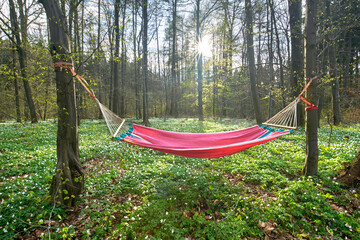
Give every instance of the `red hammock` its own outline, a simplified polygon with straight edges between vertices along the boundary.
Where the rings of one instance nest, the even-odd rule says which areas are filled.
[[[244,150],[253,146],[259,145],[277,138],[283,135],[289,134],[290,130],[277,130],[271,129],[262,125],[250,127],[245,129],[234,131],[215,133],[182,133],[165,131],[133,124],[128,133],[117,137],[119,131],[125,121],[119,117],[102,104],[99,101],[89,87],[86,81],[72,69],[72,63],[60,62],[56,62],[53,67],[65,68],[69,70],[80,82],[88,93],[97,101],[108,127],[113,137],[129,143],[143,147],[151,148],[163,152],[186,157],[207,158],[215,158],[233,154]],[[300,99],[309,105],[305,110],[317,109],[317,107],[306,100],[302,96],[313,80],[318,77],[304,79],[309,80],[302,92],[295,100],[286,107],[263,124],[268,126],[285,128],[296,129],[297,125],[296,106]]]
[[[165,131],[133,124],[132,125],[127,134],[124,134],[116,138],[134,145],[154,149],[163,152],[186,157],[203,158],[216,158],[237,153],[254,146],[270,141],[279,137],[290,133],[289,130],[275,130],[262,126],[257,125],[244,129],[233,131],[214,133],[185,133]]]

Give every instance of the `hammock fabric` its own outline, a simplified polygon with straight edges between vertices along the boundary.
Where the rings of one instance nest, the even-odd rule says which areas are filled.
[[[262,144],[275,139],[279,137],[290,133],[290,130],[275,130],[261,125],[257,125],[244,129],[232,131],[213,133],[185,133],[165,131],[133,124],[132,125],[127,133],[115,138],[125,142],[142,147],[154,149],[162,152],[186,157],[201,158],[216,158],[231,155],[257,145]]]

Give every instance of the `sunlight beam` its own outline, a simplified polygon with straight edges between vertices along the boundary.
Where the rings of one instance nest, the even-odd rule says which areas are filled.
[[[200,40],[200,42],[198,44],[198,53],[201,54],[206,57],[212,57],[211,41],[210,36],[206,35]]]

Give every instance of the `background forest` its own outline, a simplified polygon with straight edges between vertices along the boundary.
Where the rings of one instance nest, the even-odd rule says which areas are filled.
[[[255,118],[248,71],[247,30],[247,17],[244,0],[178,0],[148,1],[147,17],[144,19],[143,2],[126,0],[102,1],[60,0],[61,7],[67,19],[75,71],[86,79],[100,101],[120,116],[142,118],[144,102],[148,106],[149,117],[181,117],[246,118],[251,119]],[[47,22],[44,10],[37,1],[13,0],[1,0],[0,35],[0,120],[35,121],[57,118],[55,81],[49,46]],[[257,91],[262,119],[267,119],[297,96],[304,84],[303,77],[304,62],[303,19],[304,8],[299,1],[258,0],[252,2],[252,29]],[[324,0],[318,2],[317,72],[320,77],[317,85],[319,113],[336,124],[341,121],[350,122],[360,118],[359,100],[360,74],[360,2],[351,0],[332,1]],[[101,117],[96,104],[77,82],[78,116],[83,119]],[[148,72],[144,78],[143,64],[144,54],[148,57]],[[147,38],[143,37],[145,24],[147,27]],[[143,101],[148,95],[148,103]]]

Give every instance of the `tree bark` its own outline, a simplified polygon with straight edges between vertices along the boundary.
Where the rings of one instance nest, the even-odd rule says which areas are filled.
[[[15,97],[16,115],[16,121],[19,123],[21,123],[21,115],[20,104],[19,89],[17,76],[16,69],[16,65],[15,60],[16,56],[16,52],[13,47],[12,50],[12,62],[11,66],[12,72],[14,79],[14,91]]]
[[[290,19],[289,23],[290,27],[291,43],[291,51],[290,74],[290,90],[293,97],[297,97],[301,90],[300,85],[301,87],[301,81],[303,78],[303,68],[304,64],[303,57],[303,45],[302,22],[302,9],[301,5],[302,1],[300,0],[288,0],[289,12],[289,17]],[[299,106],[297,109],[297,117],[298,117],[297,121],[299,126],[303,126],[304,122],[304,114],[302,109]]]
[[[97,49],[98,47],[97,54],[97,76],[98,90],[97,97],[100,102],[102,102],[103,101],[102,96],[102,87],[103,83],[101,75],[101,52],[102,54],[100,38],[101,38],[101,0],[98,0],[98,7],[97,12],[98,10],[98,14],[97,39]],[[98,118],[101,119],[102,117],[101,109],[99,109],[98,114]]]
[[[269,64],[269,92],[268,111],[268,119],[270,119],[272,115],[271,111],[272,107],[272,95],[274,79],[274,72],[273,61],[274,57],[273,46],[273,22],[271,19],[272,10],[271,12],[270,7],[270,5],[268,1],[267,15],[271,15],[269,16],[267,16],[267,26],[268,40],[268,44]]]
[[[23,48],[23,45],[26,44],[27,39],[26,38],[26,26],[23,26],[25,21],[27,21],[22,18],[25,18],[24,13],[21,13],[22,28],[23,29],[19,29],[19,25],[17,20],[17,16],[15,10],[15,5],[13,0],[9,0],[10,12],[10,16],[12,28],[13,35],[15,36],[16,48],[18,55],[20,67],[20,70],[23,82],[26,98],[30,113],[31,122],[34,123],[38,122],[34,102],[32,96],[31,88],[27,78],[26,67],[26,53]],[[21,39],[20,34],[20,30],[21,30],[23,36],[23,40]]]
[[[360,147],[358,150],[358,153],[355,159],[350,166],[346,169],[345,168],[345,172],[340,175],[337,179],[337,181],[348,185],[353,185],[359,182],[360,182]]]
[[[141,117],[140,95],[140,86],[138,65],[137,50],[137,24],[137,15],[138,9],[136,4],[132,4],[132,10],[133,20],[132,18],[133,24],[133,45],[134,69],[135,89],[135,105],[136,119],[140,119]]]
[[[127,0],[125,0],[123,3],[121,11],[122,15],[121,37],[121,67],[120,71],[121,85],[120,104],[120,115],[123,116],[125,115],[125,81],[126,75],[125,77],[126,71],[126,48],[125,43],[126,41],[125,36],[126,12]]]
[[[199,121],[203,121],[204,120],[203,107],[203,58],[202,53],[198,52],[197,55],[197,72],[198,92],[198,115]],[[201,25],[200,18],[200,4],[201,0],[196,0],[195,14],[196,16],[196,41],[198,45],[201,40],[200,25]]]
[[[247,51],[249,68],[250,82],[252,99],[255,113],[256,120],[257,124],[261,124],[263,121],[262,113],[261,113],[259,101],[258,96],[258,92],[256,82],[256,78],[255,73],[256,75],[255,60],[254,53],[253,32],[253,19],[252,14],[253,16],[253,11],[251,3],[251,0],[245,0],[245,4],[246,24],[246,29]]]
[[[58,66],[55,70],[56,74],[57,104],[59,109],[57,139],[57,164],[55,174],[54,174],[50,190],[51,199],[54,203],[59,203],[68,208],[73,207],[77,198],[83,190],[84,182],[84,172],[79,159],[78,132],[77,118],[75,98],[75,91],[73,77],[71,72],[66,70],[61,70]],[[69,39],[66,32],[66,20],[56,0],[40,0],[45,9],[47,15],[50,32],[50,50],[52,54],[54,63],[59,62],[71,62],[70,53],[70,46]]]
[[[119,86],[119,56],[120,36],[119,13],[120,9],[120,0],[116,0],[114,5],[115,11],[115,21],[114,25],[115,31],[115,50],[113,62],[113,100],[112,109],[114,113],[119,115]]]
[[[178,106],[177,85],[177,0],[173,0],[172,3],[172,49],[171,70],[171,100],[170,115],[177,117],[178,111]]]
[[[278,31],[274,8],[272,0],[269,0],[269,5],[271,13],[271,17],[273,22],[276,39],[277,53],[279,62],[280,78],[280,89],[282,94],[281,97],[282,104],[282,108],[285,108],[285,93],[284,78],[283,61],[281,52],[280,39]]]
[[[306,29],[305,42],[306,52],[305,56],[306,72],[306,77],[311,78],[316,74],[317,59],[316,52],[316,30],[317,0],[306,0]],[[305,163],[303,171],[306,176],[311,176],[316,174],[318,169],[318,133],[317,114],[317,110],[313,109],[306,110],[305,135],[306,133],[306,154]],[[316,80],[313,80],[312,84],[307,88],[305,98],[311,103],[317,103],[316,84]]]
[[[143,26],[143,35],[142,39],[143,51],[143,69],[142,67],[143,73],[143,122],[146,126],[150,125],[148,113],[148,11],[148,0],[142,0],[142,6]]]
[[[334,40],[335,36],[334,31],[332,25],[332,16],[331,11],[330,0],[326,0],[326,13],[328,18],[329,24],[329,30],[330,28],[328,35],[329,53],[330,75],[332,87],[332,100],[333,122],[335,126],[339,125],[341,121],[340,103],[339,82],[338,75],[336,51],[336,41]]]

